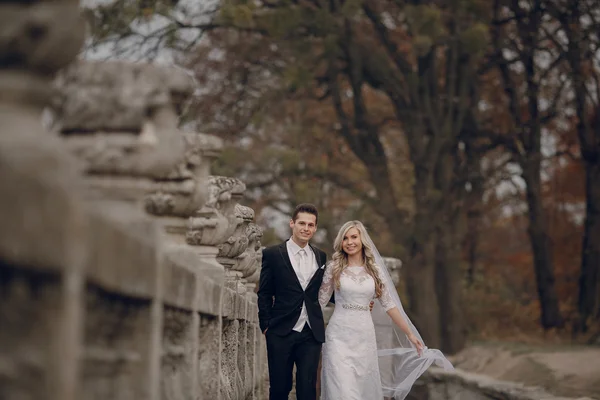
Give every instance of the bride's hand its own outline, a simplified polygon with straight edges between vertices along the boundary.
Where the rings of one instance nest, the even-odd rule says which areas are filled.
[[[423,343],[413,334],[409,334],[411,335],[408,335],[408,338],[411,343],[413,343],[416,348],[419,355],[421,357],[424,347]]]

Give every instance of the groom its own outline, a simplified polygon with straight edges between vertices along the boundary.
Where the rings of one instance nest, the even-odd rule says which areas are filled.
[[[314,205],[306,203],[297,206],[289,223],[292,233],[291,238],[283,243],[264,249],[258,294],[258,310],[260,327],[266,337],[270,385],[269,400],[287,400],[292,387],[293,366],[296,365],[296,392],[297,400],[315,400],[317,372],[322,344],[325,340],[325,331],[322,311],[318,301],[318,294],[325,269],[326,253],[308,243],[317,230],[318,212]]]

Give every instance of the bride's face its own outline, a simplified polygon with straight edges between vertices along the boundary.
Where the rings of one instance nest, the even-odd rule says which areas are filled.
[[[362,243],[360,233],[357,228],[353,227],[348,230],[344,236],[342,243],[342,248],[345,253],[350,256],[360,253],[362,250]]]

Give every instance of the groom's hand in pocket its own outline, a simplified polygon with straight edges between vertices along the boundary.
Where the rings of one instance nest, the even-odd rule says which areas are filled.
[[[372,310],[374,305],[374,301],[371,301],[369,305],[369,308],[371,312]]]

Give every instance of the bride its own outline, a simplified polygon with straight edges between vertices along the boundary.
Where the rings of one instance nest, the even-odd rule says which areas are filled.
[[[349,221],[342,226],[335,240],[333,258],[326,269],[319,293],[319,302],[322,308],[326,306],[335,291],[335,310],[328,324],[322,356],[321,400],[374,400],[386,398],[401,400],[405,398],[414,382],[433,363],[446,369],[453,369],[452,365],[440,351],[426,348],[418,332],[405,313],[390,276],[381,257],[361,221]],[[373,311],[369,313],[369,304],[373,298],[377,299]]]

